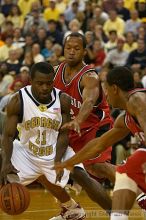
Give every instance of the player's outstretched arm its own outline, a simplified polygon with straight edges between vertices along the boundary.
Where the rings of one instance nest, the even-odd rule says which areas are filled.
[[[11,100],[7,107],[7,114],[6,119],[4,125],[4,129],[2,139],[2,166],[1,171],[0,180],[2,184],[7,182],[7,174],[12,173],[17,173],[18,171],[13,167],[11,163],[11,159],[13,148],[13,142],[15,135],[17,131],[17,124],[19,120],[20,108],[20,103],[19,94],[16,94]]]
[[[63,129],[70,129],[75,131],[79,133],[80,136],[80,124],[84,122],[88,117],[92,111],[94,106],[95,105],[97,100],[99,96],[99,87],[100,89],[99,83],[99,79],[98,75],[94,72],[90,72],[83,76],[82,80],[81,81],[80,86],[82,90],[82,96],[83,102],[81,106],[78,114],[73,121],[70,122],[65,124],[62,128]]]
[[[55,165],[55,169],[61,169],[65,167],[66,168],[71,169],[74,165],[79,163],[97,156],[97,154],[101,153],[103,151],[108,147],[111,146],[122,139],[129,134],[130,131],[129,131],[125,125],[124,120],[124,116],[122,115],[120,115],[116,121],[114,127],[109,131],[102,135],[101,137],[97,138],[94,139],[87,143],[83,149],[77,153],[71,158],[63,163]]]

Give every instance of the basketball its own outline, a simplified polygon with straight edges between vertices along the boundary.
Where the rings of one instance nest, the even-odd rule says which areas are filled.
[[[28,207],[30,202],[30,196],[29,192],[26,187],[18,183],[9,183],[5,185],[0,189],[0,208],[6,213],[10,215],[16,215],[20,214],[25,211]]]

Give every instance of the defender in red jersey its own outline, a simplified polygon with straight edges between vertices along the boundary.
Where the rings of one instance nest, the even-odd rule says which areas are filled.
[[[65,62],[61,63],[56,69],[56,74],[54,82],[54,86],[59,89],[65,92],[71,96],[71,114],[73,121],[65,125],[64,128],[72,129],[69,136],[69,143],[76,153],[84,147],[84,145],[94,138],[101,135],[112,127],[112,120],[110,116],[110,111],[100,84],[99,77],[95,70],[88,65],[83,62],[83,60],[86,50],[83,45],[83,38],[80,34],[76,33],[70,35],[66,38],[64,46],[64,50]],[[84,166],[89,173],[100,178],[109,178],[113,183],[114,179],[114,174],[113,167],[106,163],[110,161],[111,157],[111,146],[100,155],[84,162]],[[80,132],[80,135],[77,133]]]
[[[113,194],[113,201],[112,207],[113,211],[111,215],[111,220],[128,220],[129,211],[132,207],[136,198],[137,193],[139,188],[146,193],[146,89],[138,89],[134,90],[134,82],[133,75],[130,69],[126,67],[116,67],[108,73],[105,85],[107,90],[107,95],[109,102],[113,107],[118,108],[125,110],[125,112],[119,116],[115,122],[114,127],[99,138],[94,139],[88,143],[84,148],[73,157],[67,161],[63,163],[56,165],[55,169],[59,170],[65,167],[69,169],[75,164],[89,159],[105,150],[109,144],[112,145],[127,136],[129,132],[131,132],[138,137],[141,143],[140,147],[129,157],[125,164],[117,167],[116,172],[116,181]]]

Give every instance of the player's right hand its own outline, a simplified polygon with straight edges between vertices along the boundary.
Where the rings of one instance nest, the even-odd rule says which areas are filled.
[[[76,119],[75,119],[70,122],[64,124],[61,129],[66,129],[73,130],[79,134],[79,136],[81,136],[80,125]]]
[[[19,171],[13,166],[11,162],[4,163],[3,161],[0,175],[0,185],[3,185],[8,183],[7,176],[9,174],[17,174]]]
[[[59,162],[55,163],[55,164],[53,168],[54,169],[58,172],[63,170],[65,168],[68,170],[72,171],[74,167],[74,166],[69,164],[69,163],[65,161],[63,162]]]

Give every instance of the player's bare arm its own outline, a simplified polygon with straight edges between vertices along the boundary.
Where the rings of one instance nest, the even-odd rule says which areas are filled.
[[[135,116],[135,117],[138,121],[141,127],[144,132],[144,136],[146,141],[146,94],[142,92],[138,92],[134,94],[130,97],[128,104],[128,110],[131,115]]]
[[[60,129],[57,143],[56,148],[56,155],[55,162],[57,162],[61,161],[62,158],[67,149],[69,140],[68,139],[68,130],[64,130]],[[62,125],[63,125],[68,122],[70,121],[70,109],[71,99],[67,94],[63,93],[62,93],[60,97],[61,105],[62,121]]]
[[[83,102],[81,106],[78,114],[75,119],[71,122],[65,125],[63,128],[67,128],[72,129],[79,133],[80,135],[80,124],[86,120],[91,112],[92,112],[93,108],[94,107],[99,96],[99,79],[98,75],[94,72],[90,72],[86,74],[85,74],[82,79],[80,85],[82,92],[82,94]]]
[[[124,116],[122,113],[116,120],[113,128],[104,134],[99,138],[96,138],[90,141],[85,145],[83,149],[74,155],[73,157],[66,161],[62,163],[57,165],[55,168],[57,169],[61,169],[65,167],[69,169],[74,166],[74,165],[79,163],[97,156],[97,154],[101,153],[103,151],[108,147],[111,146],[117,142],[121,140],[128,135],[130,131],[129,130],[126,126],[124,122]]]
[[[11,163],[11,159],[13,148],[13,142],[15,135],[17,131],[17,123],[19,122],[20,106],[20,101],[19,94],[16,94],[11,100],[7,107],[7,114],[5,123],[4,130],[2,138],[2,156],[3,160],[2,161],[1,177],[1,182],[3,183],[7,181],[6,178],[7,174],[12,173],[17,173],[18,171],[13,167]]]

